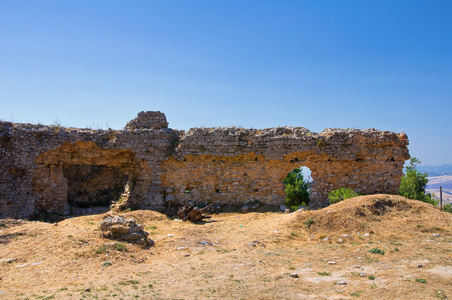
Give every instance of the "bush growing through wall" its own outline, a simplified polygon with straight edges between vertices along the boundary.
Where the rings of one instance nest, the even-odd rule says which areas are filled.
[[[297,210],[299,206],[305,205],[309,205],[310,199],[309,200],[310,190],[310,186],[308,180],[305,181],[301,167],[290,172],[287,176],[283,181],[283,183],[285,186],[286,197],[285,204],[293,210]]]
[[[332,204],[337,203],[346,199],[352,198],[360,195],[353,190],[348,188],[342,187],[332,191],[328,194],[329,201],[331,205]]]

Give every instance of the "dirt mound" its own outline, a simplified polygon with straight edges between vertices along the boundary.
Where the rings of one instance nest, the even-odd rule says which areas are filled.
[[[437,228],[444,228],[451,231],[452,221],[452,215],[441,211],[437,208],[429,204],[415,200],[411,200],[400,196],[392,195],[380,194],[374,195],[360,196],[346,200],[317,211],[308,211],[297,213],[292,225],[298,228],[303,228],[312,233],[318,232],[341,233],[362,232],[366,231],[383,233],[388,232],[394,233],[397,229],[405,230],[412,225],[417,229],[422,228],[423,232]]]

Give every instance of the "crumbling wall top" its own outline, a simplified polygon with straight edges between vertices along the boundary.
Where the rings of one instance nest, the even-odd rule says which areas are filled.
[[[157,129],[168,128],[168,123],[165,114],[159,111],[145,111],[147,112],[141,111],[143,112],[138,113],[137,117],[126,124],[125,129],[131,130],[138,129]]]

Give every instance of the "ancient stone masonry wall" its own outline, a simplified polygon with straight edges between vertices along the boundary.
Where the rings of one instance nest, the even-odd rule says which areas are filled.
[[[161,165],[171,152],[176,135],[171,129],[95,130],[0,122],[0,216],[28,217],[33,214],[42,212],[67,214],[69,210],[69,201],[84,205],[104,203],[123,193],[127,181],[131,187],[130,206],[151,208],[161,206],[163,202],[161,182]]]
[[[125,207],[162,209],[170,203],[187,201],[241,204],[257,201],[275,205],[283,203],[285,196],[282,181],[289,171],[302,166],[310,167],[313,182],[311,200],[314,207],[325,204],[328,192],[342,186],[350,187],[361,193],[397,193],[404,161],[409,158],[407,135],[371,129],[357,130],[327,129],[320,133],[315,133],[303,128],[282,127],[267,129],[221,128],[195,128],[186,132],[168,129],[165,115],[159,112],[141,112],[136,119],[129,122],[124,130],[95,130],[0,122],[0,216],[27,217],[35,213],[45,212],[67,214],[71,206],[107,205],[113,201],[125,201]]]
[[[288,172],[301,166],[310,167],[313,182],[310,199],[314,206],[326,204],[327,195],[331,190],[344,186],[354,189],[361,194],[384,193],[397,194],[404,161],[409,158],[407,147],[408,141],[406,135],[380,131],[374,129],[358,130],[327,129],[319,134],[311,132],[304,128],[281,127],[261,130],[237,128],[201,128],[191,129],[183,135],[173,157],[164,164],[163,183],[178,200],[205,200],[240,204],[257,200],[269,204],[280,204],[285,196],[282,181]]]

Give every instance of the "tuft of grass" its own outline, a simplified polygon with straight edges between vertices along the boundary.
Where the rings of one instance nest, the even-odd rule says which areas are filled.
[[[116,250],[124,252],[127,251],[127,248],[125,244],[119,242],[115,242],[115,246],[114,246]]]
[[[448,298],[444,291],[440,290],[436,290],[438,291],[435,291],[435,297],[441,299],[448,299]]]
[[[370,280],[374,280],[375,278],[375,276],[373,275],[368,275],[368,277]]]
[[[99,247],[94,250],[95,254],[99,255],[102,254],[106,253],[107,249],[105,246],[101,246]]]
[[[307,219],[307,221],[306,219],[304,223],[306,227],[306,228],[310,228],[310,227],[314,222],[314,220],[312,219]]]
[[[357,290],[359,291],[356,291],[352,293],[350,293],[350,296],[357,297],[358,297],[364,292],[361,290]]]
[[[329,272],[323,271],[325,272],[317,272],[318,275],[323,276],[331,276],[331,273]]]
[[[385,251],[382,250],[378,248],[373,248],[368,251],[371,253],[383,255],[385,254]]]
[[[123,286],[130,285],[132,284],[133,285],[139,284],[139,281],[135,280],[127,280],[125,281],[121,281],[117,283],[120,285],[125,285]]]
[[[103,261],[101,265],[105,267],[110,266],[113,264],[109,261],[104,261],[104,263]]]

